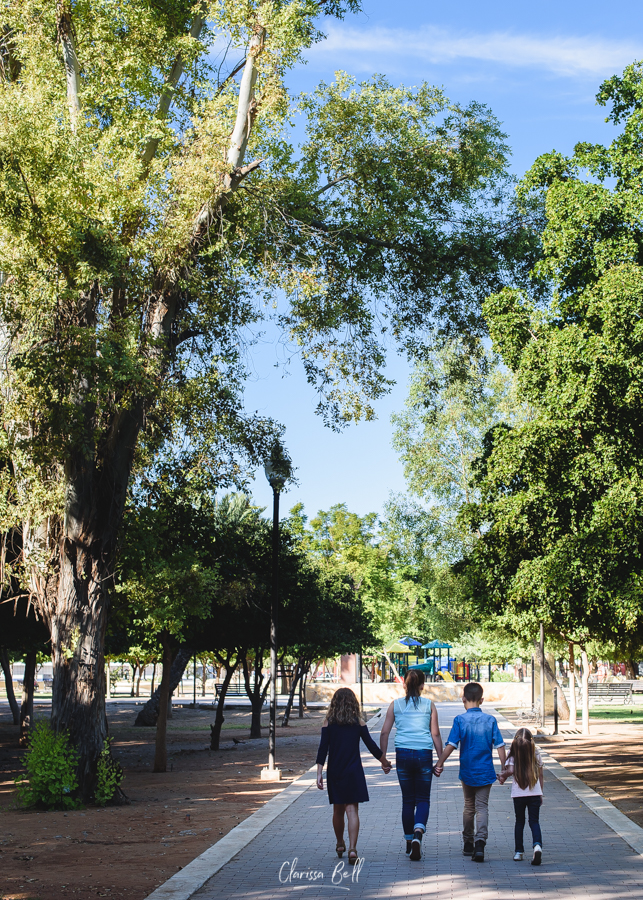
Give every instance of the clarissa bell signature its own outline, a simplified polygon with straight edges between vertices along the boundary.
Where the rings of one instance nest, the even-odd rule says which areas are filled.
[[[364,862],[364,858],[359,858],[354,866],[349,867],[342,861],[338,862],[331,873],[330,882],[326,881],[323,870],[297,868],[298,858],[295,858],[291,861],[284,861],[279,870],[279,880],[281,884],[295,883],[300,886],[306,883],[322,882],[341,889],[350,890],[349,884],[358,882],[360,872]]]

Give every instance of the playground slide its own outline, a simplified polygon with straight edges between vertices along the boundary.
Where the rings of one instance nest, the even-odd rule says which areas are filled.
[[[441,671],[440,674],[445,682],[454,682],[454,680],[451,674],[447,671]]]

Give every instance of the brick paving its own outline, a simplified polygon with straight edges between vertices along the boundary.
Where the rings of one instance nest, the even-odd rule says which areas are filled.
[[[549,773],[545,772],[545,802],[541,812],[544,848],[542,867],[529,865],[530,854],[520,863],[513,862],[513,812],[509,785],[492,787],[490,806],[490,831],[484,864],[476,864],[461,854],[462,792],[458,781],[457,752],[452,755],[441,778],[433,781],[431,811],[422,861],[412,863],[405,854],[400,816],[401,796],[395,772],[386,777],[370,754],[363,756],[371,802],[360,807],[361,827],[358,849],[365,862],[359,870],[337,862],[328,796],[312,786],[194,895],[199,900],[265,900],[300,895],[309,900],[343,894],[358,900],[403,900],[441,897],[447,900],[523,900],[545,897],[552,900],[605,900],[640,897],[643,892],[643,859]],[[455,715],[462,711],[461,704],[440,704],[438,708],[444,737]],[[531,835],[526,825],[525,848],[531,847]]]

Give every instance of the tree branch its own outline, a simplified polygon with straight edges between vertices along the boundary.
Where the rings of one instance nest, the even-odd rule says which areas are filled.
[[[13,38],[13,33],[11,29],[6,26],[2,30],[2,36],[0,39],[0,67],[1,77],[7,82],[13,82],[17,80],[22,66],[21,61],[15,57],[15,44]]]
[[[225,177],[225,184],[226,190],[222,193],[218,193],[207,201],[196,216],[191,241],[191,246],[194,251],[200,247],[203,239],[211,225],[217,212],[226,205],[229,195],[235,191],[246,176],[259,167],[264,160],[260,159],[239,168],[235,169]]]
[[[184,61],[180,52],[176,58],[161,93],[155,114],[156,119],[164,119],[169,111],[174,95],[176,87],[184,69]],[[199,14],[194,19],[189,34],[195,40],[199,38],[206,20],[206,5],[204,1]],[[142,159],[145,167],[149,166],[157,151],[161,138],[151,138],[148,142],[144,151]]]
[[[234,171],[242,164],[257,109],[255,97],[255,86],[258,74],[255,60],[263,48],[265,29],[257,24],[255,34],[251,38],[240,84],[236,121],[231,136],[227,156],[228,163]]]
[[[58,0],[57,31],[62,50],[66,75],[67,91],[67,100],[70,116],[72,132],[76,132],[78,117],[81,110],[79,98],[79,66],[76,52],[71,14],[67,0]]]
[[[342,176],[329,182],[324,186],[313,194],[314,197],[319,196],[327,190],[344,181],[349,180],[353,177],[354,173],[350,173]]]
[[[216,93],[218,96],[222,92],[224,88],[235,76],[240,71],[245,67],[247,61],[247,57],[240,62],[224,80],[218,87]]]

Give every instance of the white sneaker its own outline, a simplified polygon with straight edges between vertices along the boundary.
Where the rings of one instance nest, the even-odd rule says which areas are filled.
[[[535,844],[533,850],[533,857],[531,863],[531,865],[535,866],[539,866],[541,864],[542,854],[542,848],[540,844]]]
[[[522,861],[523,859],[523,852],[518,852],[517,850],[514,855],[513,860],[516,861]]]

